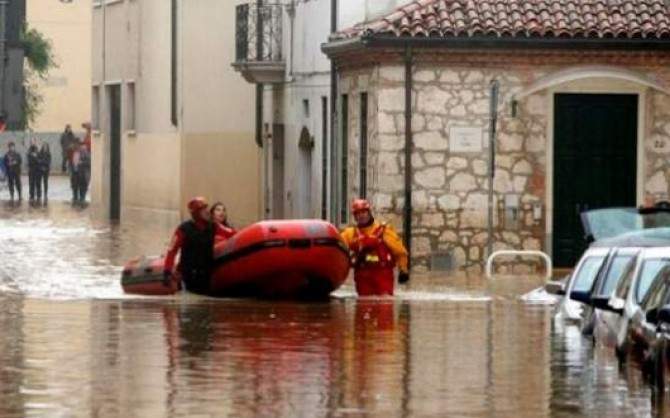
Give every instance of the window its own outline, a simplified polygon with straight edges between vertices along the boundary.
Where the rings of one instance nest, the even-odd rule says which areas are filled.
[[[610,296],[615,289],[618,282],[632,264],[633,256],[631,255],[617,255],[612,262],[605,278],[599,294],[603,296]]]
[[[126,120],[126,130],[131,131],[136,131],[136,107],[135,96],[136,98],[135,89],[135,82],[131,82],[127,84]]]
[[[342,95],[341,110],[341,146],[340,150],[341,154],[340,181],[340,199],[340,222],[344,224],[348,222],[348,131],[349,127],[348,122],[348,95]]]
[[[359,171],[360,181],[359,194],[361,198],[367,198],[367,181],[368,147],[368,97],[367,93],[361,93],[360,98],[360,152]]]
[[[659,308],[663,303],[668,290],[668,281],[670,270],[666,267],[660,271],[656,278],[652,280],[653,284],[649,289],[647,294],[641,304],[644,311],[648,311],[654,309]]]
[[[578,271],[577,271],[572,291],[579,291],[583,292],[592,290],[591,289],[595,278],[602,265],[604,258],[603,256],[592,256],[585,259]]]
[[[310,116],[310,104],[308,99],[304,99],[303,102],[303,115],[305,118],[309,118]]]
[[[635,299],[637,303],[641,303],[645,296],[661,269],[669,265],[670,265],[670,260],[660,259],[645,260],[640,272],[635,295]]]
[[[615,296],[621,299],[626,299],[632,283],[635,274],[636,268],[635,269],[636,263],[634,260],[629,267],[625,272],[622,278],[617,285],[615,293]]]
[[[100,130],[100,88],[97,86],[93,86],[92,88],[91,107],[92,119],[91,121],[92,129],[96,130]]]
[[[328,97],[321,97],[322,113],[322,182],[321,186],[322,188],[321,199],[322,197],[321,211],[322,219],[327,219],[327,199],[328,177],[328,173],[327,169],[328,165]]]

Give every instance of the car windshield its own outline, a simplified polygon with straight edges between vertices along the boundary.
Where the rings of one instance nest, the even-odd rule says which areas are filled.
[[[604,260],[604,256],[590,256],[585,259],[581,265],[580,269],[577,271],[572,291],[590,291],[592,287],[595,278]]]
[[[670,259],[651,259],[643,262],[636,291],[636,300],[639,304],[644,298],[655,279],[663,268],[670,265]]]
[[[610,296],[615,289],[620,279],[623,275],[629,265],[632,261],[634,257],[633,255],[617,255],[613,260],[605,278],[603,285],[600,292],[601,296]]]
[[[582,213],[582,222],[586,235],[590,235],[596,240],[614,237],[629,232],[645,229],[665,227],[670,227],[670,212],[666,211],[662,211],[640,214],[637,208],[609,208],[593,210]]]

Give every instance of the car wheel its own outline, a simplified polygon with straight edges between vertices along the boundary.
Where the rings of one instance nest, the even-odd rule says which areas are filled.
[[[660,391],[663,391],[665,387],[665,344],[661,344],[655,352],[654,354],[651,381],[656,388]]]

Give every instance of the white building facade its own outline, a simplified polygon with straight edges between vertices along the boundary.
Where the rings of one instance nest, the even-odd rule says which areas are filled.
[[[238,52],[234,66],[248,81],[262,86],[262,99],[257,100],[257,111],[263,117],[257,118],[258,139],[263,145],[263,203],[265,218],[326,218],[337,224],[346,223],[349,203],[354,197],[341,190],[342,179],[347,177],[346,170],[342,170],[338,156],[342,149],[333,110],[338,104],[332,100],[332,89],[337,80],[332,78],[331,61],[321,51],[322,44],[326,43],[332,32],[359,22],[373,19],[391,11],[403,1],[396,0],[284,0],[279,2],[238,3],[237,26],[237,40]],[[262,36],[258,36],[258,27],[262,28]],[[261,52],[257,47],[263,38]]]

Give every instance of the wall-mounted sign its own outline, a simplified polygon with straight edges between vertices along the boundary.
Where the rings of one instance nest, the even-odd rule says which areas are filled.
[[[482,139],[483,141],[483,129],[480,127],[451,127],[449,133],[449,150],[453,153],[472,153],[481,152],[483,148]]]

